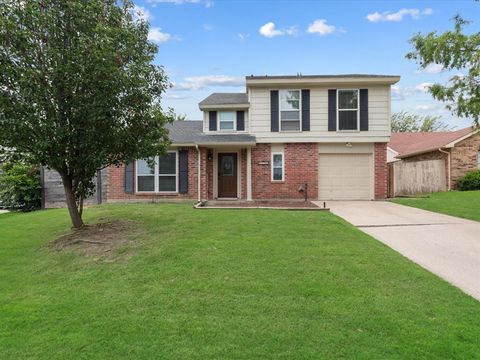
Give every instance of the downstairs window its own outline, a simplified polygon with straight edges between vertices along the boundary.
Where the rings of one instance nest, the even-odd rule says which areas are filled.
[[[137,160],[137,173],[137,192],[150,192],[163,193],[178,192],[178,172],[177,151],[169,151],[166,154],[149,159],[145,159]]]

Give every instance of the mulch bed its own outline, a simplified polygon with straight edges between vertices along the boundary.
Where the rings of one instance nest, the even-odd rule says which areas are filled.
[[[98,259],[114,259],[127,253],[125,251],[120,254],[119,249],[124,246],[133,245],[132,236],[136,228],[135,223],[131,221],[116,220],[114,221],[108,221],[100,222],[95,224],[87,225],[79,229],[73,229],[71,233],[61,236],[50,244],[52,248],[58,251],[70,250],[74,250],[85,255],[93,256]]]

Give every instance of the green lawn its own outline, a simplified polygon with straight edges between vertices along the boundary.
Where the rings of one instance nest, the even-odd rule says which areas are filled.
[[[392,200],[397,203],[436,212],[473,220],[480,221],[480,191],[453,191],[449,192],[432,193],[428,198],[401,198]]]
[[[139,222],[143,230],[136,233],[137,246],[122,247],[121,253],[130,255],[107,261],[70,251],[56,251],[45,245],[68,230],[69,220],[65,210],[51,210],[25,214],[0,214],[0,359],[7,359],[278,359],[474,359],[480,357],[480,303],[329,213],[319,212],[260,210],[193,210],[190,205],[175,204],[104,205],[86,210],[86,221],[123,218]]]

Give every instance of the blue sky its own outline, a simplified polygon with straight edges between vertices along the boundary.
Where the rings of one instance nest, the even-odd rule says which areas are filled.
[[[444,72],[438,67],[432,67],[425,71],[419,71],[415,63],[405,59],[405,55],[411,48],[408,41],[416,32],[443,31],[452,28],[451,16],[459,13],[469,20],[478,20],[467,27],[467,32],[480,31],[480,4],[472,1],[274,1],[176,0],[136,0],[138,11],[151,23],[150,38],[160,46],[156,62],[164,66],[174,87],[165,94],[163,102],[165,107],[172,107],[178,114],[186,114],[189,121],[202,119],[197,103],[213,92],[234,92],[245,91],[244,80],[245,75],[324,74],[364,73],[401,75],[402,79],[393,90],[392,111],[404,110],[421,114],[441,115],[443,120],[456,127],[463,127],[471,124],[470,120],[453,118],[442,104],[435,101],[422,89],[430,83],[446,81],[451,74]]]

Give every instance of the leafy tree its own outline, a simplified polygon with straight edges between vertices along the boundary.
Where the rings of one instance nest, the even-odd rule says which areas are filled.
[[[58,171],[62,179],[67,203],[73,226],[77,228],[83,225],[81,210],[83,201],[94,189],[93,176],[103,168],[163,152],[168,143],[168,133],[163,125],[171,119],[171,112],[164,112],[160,105],[160,96],[170,85],[162,67],[152,64],[158,47],[147,40],[149,24],[133,15],[133,3],[128,0],[120,2],[113,0],[0,0],[0,145],[26,155],[37,163]]]
[[[464,26],[470,23],[457,14],[453,19],[455,23],[454,30],[439,34],[432,32],[425,35],[419,34],[415,35],[410,41],[413,46],[414,50],[406,55],[406,58],[414,60],[424,69],[431,64],[441,64],[445,70],[454,70],[466,72],[466,74],[452,76],[446,84],[437,83],[429,87],[429,91],[435,99],[448,103],[446,107],[459,117],[471,117],[476,125],[479,126],[480,112],[480,31],[469,35],[464,33]]]
[[[174,114],[173,116],[173,120],[176,121],[186,121],[187,117],[187,115],[186,114],[180,115],[182,114]]]
[[[39,208],[41,204],[41,186],[39,174],[39,169],[38,165],[32,164],[25,161],[7,161],[0,164],[0,205],[7,208],[28,211],[34,210]]]
[[[417,114],[412,114],[405,111],[400,111],[402,112],[393,113],[391,117],[391,128],[392,132],[425,132],[446,131],[451,130],[448,124],[443,123],[440,116],[421,116]]]

